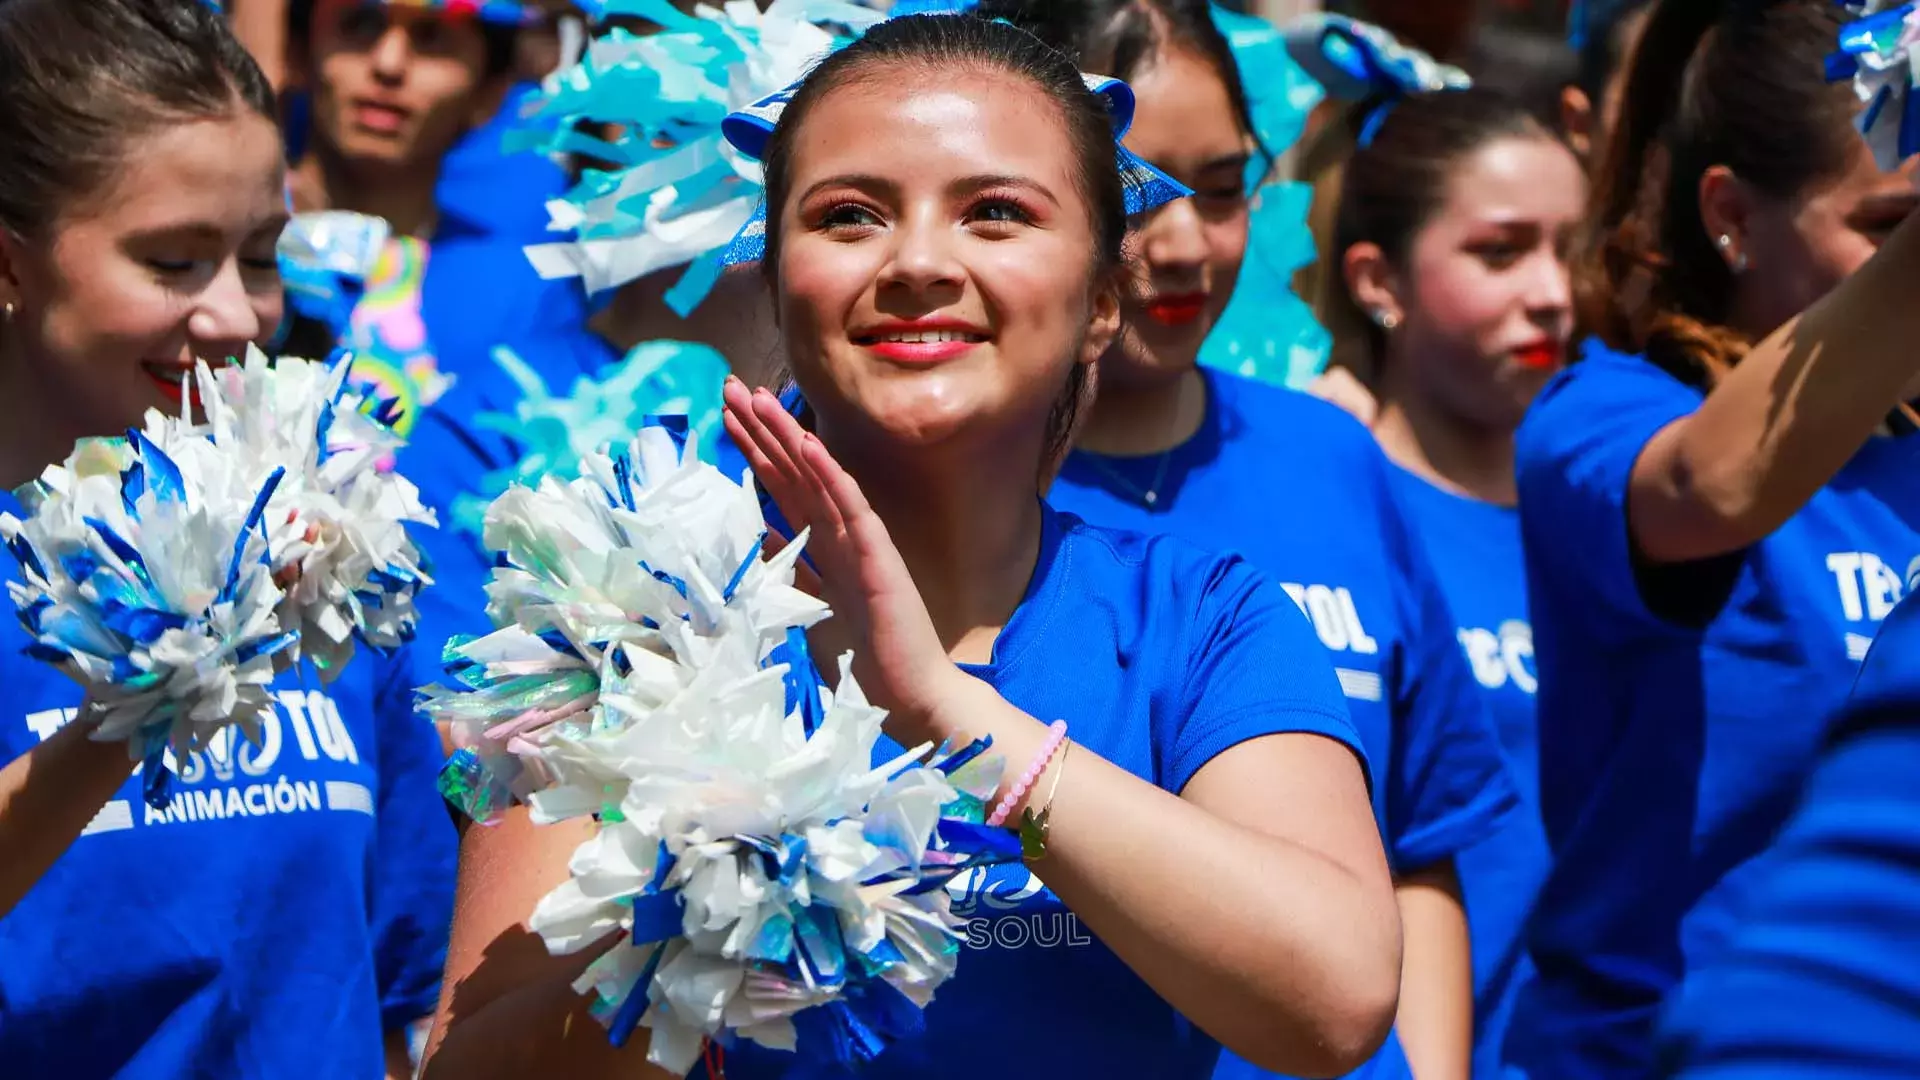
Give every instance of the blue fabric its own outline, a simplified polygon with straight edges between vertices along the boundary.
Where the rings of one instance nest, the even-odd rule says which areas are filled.
[[[485,588],[493,563],[475,534],[453,527],[453,508],[457,500],[479,496],[485,475],[512,467],[524,455],[524,447],[511,434],[480,426],[475,420],[485,414],[511,415],[521,398],[519,387],[492,358],[490,349],[459,368],[458,379],[445,396],[424,412],[397,460],[399,470],[419,487],[423,501],[437,512],[442,527],[417,534],[436,583],[418,601],[421,617],[418,644],[426,683],[439,681],[438,657],[447,640],[456,633],[483,635],[493,628],[486,615]],[[579,326],[535,333],[501,342],[542,375],[550,387],[569,389],[577,378],[594,375],[621,358],[604,340]]]
[[[1447,602],[1458,623],[1457,638],[1487,704],[1521,796],[1521,810],[1506,817],[1496,834],[1460,853],[1458,860],[1473,947],[1475,999],[1474,1077],[1488,1080],[1500,1075],[1503,1043],[1517,992],[1533,970],[1524,950],[1523,927],[1548,866],[1548,849],[1538,809],[1537,742],[1534,705],[1537,688],[1518,511],[1450,493],[1398,467],[1392,473],[1411,525],[1424,543]]]
[[[157,1078],[283,1076],[360,1080],[383,1075],[383,1032],[432,1014],[452,915],[456,834],[433,784],[441,759],[438,735],[412,712],[412,672],[405,651],[388,660],[368,652],[356,658],[331,687],[294,673],[274,684],[280,706],[264,727],[262,747],[225,740],[180,767],[173,804],[163,813],[144,806],[133,773],[85,833],[0,923],[0,1059],[8,1076]],[[10,614],[0,621],[0,676],[12,720],[0,720],[0,761],[11,761],[57,730],[82,700],[78,685],[21,653],[28,639]],[[0,509],[21,512],[12,497],[0,495]]]
[[[1113,527],[1170,533],[1215,549],[1235,551],[1285,584],[1281,587],[1310,617],[1319,639],[1330,652],[1361,739],[1377,769],[1373,798],[1390,862],[1397,872],[1412,872],[1455,857],[1493,835],[1518,799],[1480,695],[1455,644],[1453,619],[1392,490],[1391,467],[1367,430],[1338,409],[1318,399],[1207,370],[1208,413],[1197,435],[1169,455],[1157,506],[1149,511],[1138,496],[1152,485],[1161,457],[1126,459],[1072,454],[1049,497],[1060,507]],[[1406,1076],[1396,1040],[1362,1076]],[[1264,1075],[1228,1057],[1222,1077]]]
[[[1240,560],[1207,554],[1178,541],[1107,531],[1050,510],[1045,513],[1040,556],[1027,594],[995,642],[991,664],[968,667],[1013,704],[1042,720],[1065,719],[1079,746],[1168,791],[1178,792],[1213,757],[1249,739],[1287,731],[1324,735],[1363,753],[1335,681],[1309,627],[1273,584]],[[973,1078],[1003,1072],[1009,1059],[1033,1075],[1203,1080],[1221,1052],[1216,1042],[1174,1011],[1082,924],[1025,864],[974,871],[950,884],[966,935],[957,975],[926,1010],[927,1033],[890,1049],[858,1074],[863,1080]],[[743,1044],[727,1051],[725,1071],[732,1080],[850,1075]],[[737,451],[727,447],[723,468],[739,467]],[[883,739],[876,762],[898,752]]]
[[[1715,962],[1690,973],[1668,1017],[1663,1073],[1691,1080],[1901,1080],[1920,1075],[1920,967],[1914,963],[1913,929],[1920,924],[1920,723],[1920,602],[1909,599],[1888,618],[1840,715],[1795,816],[1758,866],[1763,874],[1732,942]]]
[[[547,201],[563,196],[571,185],[567,171],[544,154],[528,151],[509,152],[504,146],[507,136],[527,123],[518,119],[521,107],[540,92],[538,83],[522,83],[512,87],[494,118],[466,134],[443,158],[435,198],[444,213],[456,215],[470,229],[486,237],[514,244],[546,243],[561,237],[548,231]]]
[[[1653,434],[1698,408],[1703,396],[1642,359],[1592,349],[1544,390],[1518,434],[1518,475],[1538,668],[1541,808],[1555,859],[1528,932],[1537,978],[1520,994],[1509,1038],[1509,1060],[1542,1080],[1642,1077],[1650,1070],[1655,1012],[1684,974],[1723,947],[1741,896],[1752,887],[1751,861],[1785,820],[1815,752],[1821,723],[1840,702],[1878,625],[1901,596],[1903,574],[1920,548],[1920,439],[1874,439],[1775,534],[1744,552],[1680,568],[1636,570],[1625,507],[1632,466]]]

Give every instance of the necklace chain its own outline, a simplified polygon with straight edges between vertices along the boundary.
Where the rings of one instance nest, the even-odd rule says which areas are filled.
[[[1176,442],[1158,454],[1151,485],[1143,489],[1115,466],[1108,463],[1108,457],[1087,451],[1080,456],[1108,479],[1124,488],[1129,495],[1150,510],[1157,508],[1173,455],[1182,443]],[[1173,412],[1173,423],[1176,435],[1180,424],[1189,385],[1188,379],[1183,376],[1176,399]]]

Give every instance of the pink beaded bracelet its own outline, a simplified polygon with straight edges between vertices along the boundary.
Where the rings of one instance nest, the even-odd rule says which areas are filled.
[[[986,822],[988,827],[999,827],[1005,824],[1016,806],[1042,774],[1065,740],[1069,725],[1063,720],[1057,720],[1049,726],[1049,736],[1027,770],[1007,792]]]

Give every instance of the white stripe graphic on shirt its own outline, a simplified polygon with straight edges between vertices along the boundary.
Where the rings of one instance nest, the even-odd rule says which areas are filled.
[[[354,811],[371,815],[375,814],[372,792],[365,786],[357,783],[342,781],[326,781],[325,790],[328,807],[333,810],[344,811]]]
[[[125,800],[116,800],[107,803],[83,830],[81,836],[132,829],[134,825],[131,804]]]
[[[1860,661],[1864,660],[1872,644],[1873,639],[1867,636],[1849,632],[1845,634],[1845,642],[1848,658],[1854,661]]]
[[[1384,685],[1381,676],[1376,673],[1344,668],[1336,668],[1336,673],[1344,695],[1350,698],[1373,702],[1382,701],[1384,696]]]

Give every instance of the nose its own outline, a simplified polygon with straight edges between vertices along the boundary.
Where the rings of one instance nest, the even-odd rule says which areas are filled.
[[[1161,207],[1141,228],[1139,249],[1148,266],[1157,276],[1196,278],[1208,262],[1210,251],[1205,234],[1203,220],[1190,199],[1180,199]]]
[[[1529,311],[1537,321],[1558,328],[1571,317],[1572,306],[1571,271],[1566,259],[1556,251],[1548,250],[1535,259],[1528,279],[1525,300]]]
[[[263,337],[267,317],[273,314],[273,304],[261,304],[247,287],[236,261],[229,260],[198,295],[188,321],[188,335],[196,356],[213,361],[243,355],[247,345]]]
[[[966,276],[957,254],[955,229],[935,211],[920,213],[903,215],[893,228],[892,247],[886,264],[880,272],[879,284],[918,293],[937,288],[958,286]]]
[[[374,76],[384,82],[395,83],[402,81],[412,53],[411,39],[405,27],[392,24],[386,28],[374,43],[369,55]]]

